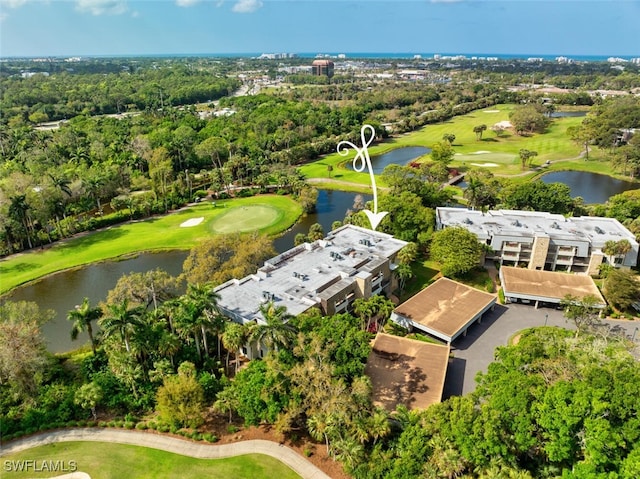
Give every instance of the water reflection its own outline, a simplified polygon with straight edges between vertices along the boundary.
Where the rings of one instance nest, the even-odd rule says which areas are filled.
[[[134,258],[118,261],[99,263],[82,268],[63,272],[50,276],[30,285],[15,289],[7,298],[16,301],[23,300],[37,302],[42,309],[53,309],[56,314],[56,318],[42,327],[43,333],[48,342],[49,350],[53,352],[63,352],[81,346],[83,341],[88,341],[83,332],[75,343],[70,340],[70,323],[66,318],[68,312],[81,303],[84,297],[88,297],[92,305],[105,300],[108,291],[113,288],[121,276],[134,272],[143,272],[158,268],[163,269],[175,277],[182,272],[182,265],[188,254],[187,250],[162,252],[141,254]],[[292,228],[274,241],[274,247],[280,253],[292,247],[297,233],[306,234],[313,223],[321,223],[326,234],[334,221],[343,219],[347,212],[353,205],[356,193],[339,191],[319,190],[316,213],[305,216]],[[365,201],[371,200],[371,196],[363,195]]]

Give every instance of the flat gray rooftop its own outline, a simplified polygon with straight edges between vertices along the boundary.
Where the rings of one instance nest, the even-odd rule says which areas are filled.
[[[266,261],[256,273],[241,279],[233,279],[215,288],[220,297],[218,303],[221,308],[236,319],[245,322],[254,320],[263,321],[259,309],[262,304],[272,300],[276,306],[285,306],[289,314],[297,315],[318,304],[324,291],[333,290],[346,287],[354,281],[357,273],[373,269],[383,261],[395,255],[407,243],[387,234],[351,225],[345,225],[333,231],[324,239],[298,246]]]
[[[436,210],[438,222],[446,226],[461,226],[476,234],[481,242],[496,235],[505,236],[525,236],[546,235],[553,239],[580,241],[586,241],[596,248],[600,248],[609,240],[619,241],[626,238],[637,249],[637,242],[633,234],[624,227],[620,222],[613,218],[593,217],[586,216],[566,218],[562,215],[545,212],[521,211],[517,210],[491,210],[485,213],[481,211],[447,207],[441,207]]]

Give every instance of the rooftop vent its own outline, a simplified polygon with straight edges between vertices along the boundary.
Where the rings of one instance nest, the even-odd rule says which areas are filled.
[[[595,226],[595,228],[594,228],[596,232],[596,233],[600,234],[604,234],[606,232],[599,227],[600,226]]]
[[[472,220],[467,217],[463,220],[464,225],[465,224],[471,225],[473,224]]]
[[[521,227],[522,225],[519,221],[519,220],[515,219],[517,220],[515,220],[510,224],[517,227]]]
[[[559,224],[558,223],[554,221],[551,225],[551,228],[556,229],[561,229]]]

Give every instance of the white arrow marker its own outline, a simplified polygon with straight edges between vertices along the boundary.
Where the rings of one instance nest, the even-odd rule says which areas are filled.
[[[364,210],[370,222],[372,229],[375,230],[381,221],[388,212],[378,212],[377,195],[377,189],[374,175],[368,150],[368,146],[372,143],[375,138],[375,129],[370,125],[364,124],[361,129],[362,148],[360,148],[350,141],[341,141],[337,146],[338,153],[342,156],[348,155],[350,147],[356,151],[356,155],[353,161],[353,169],[357,172],[363,172],[366,168],[369,172],[373,193],[373,201],[374,207],[373,211],[368,210]],[[370,134],[368,140],[366,136],[367,129]]]

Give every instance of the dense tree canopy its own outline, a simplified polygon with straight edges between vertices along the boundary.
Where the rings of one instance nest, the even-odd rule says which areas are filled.
[[[183,266],[184,275],[188,283],[211,283],[218,285],[232,278],[241,278],[256,271],[265,260],[276,255],[272,243],[267,237],[256,233],[243,236],[238,234],[232,235],[217,235],[193,247]]]
[[[566,185],[562,183],[554,183],[548,184],[541,181],[533,181],[517,184],[511,184],[504,188],[500,193],[501,205],[508,209],[539,211],[564,214],[571,212],[574,206],[574,201],[570,194],[570,188]]]
[[[434,233],[430,248],[430,252],[431,258],[440,263],[442,273],[446,276],[458,277],[463,275],[478,266],[484,249],[482,245],[475,234],[462,227],[448,227]]]

